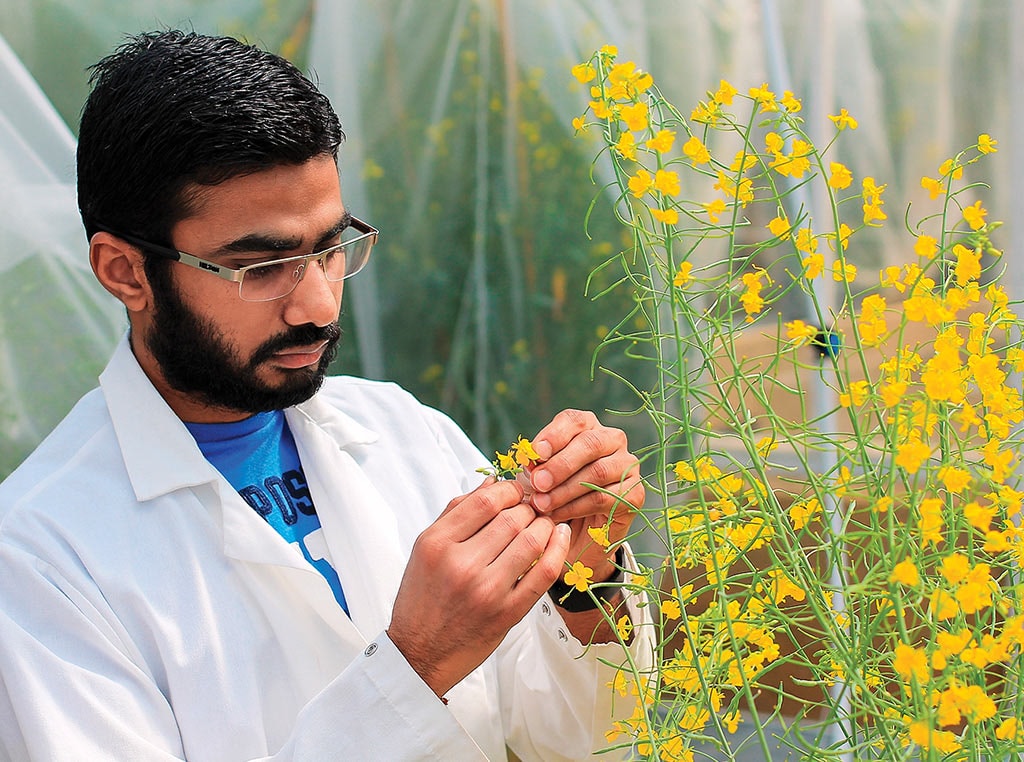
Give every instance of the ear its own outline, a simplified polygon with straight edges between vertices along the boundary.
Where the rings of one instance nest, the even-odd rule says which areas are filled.
[[[145,275],[142,259],[143,255],[138,249],[112,234],[104,232],[96,232],[90,240],[90,263],[93,271],[100,284],[117,299],[122,302],[130,313],[137,313],[145,311],[153,304],[151,288]]]

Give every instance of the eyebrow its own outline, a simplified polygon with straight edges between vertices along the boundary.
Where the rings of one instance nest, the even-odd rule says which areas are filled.
[[[289,252],[301,247],[303,241],[302,237],[279,237],[255,233],[251,233],[231,241],[223,245],[209,254],[210,259],[235,254],[272,253]],[[352,215],[346,210],[338,222],[326,230],[317,240],[312,251],[316,251],[324,244],[339,235],[351,225]]]

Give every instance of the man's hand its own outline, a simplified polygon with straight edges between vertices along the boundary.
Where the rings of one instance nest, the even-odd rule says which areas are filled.
[[[451,501],[443,514],[417,538],[399,590],[387,634],[418,674],[439,697],[478,666],[493,652],[514,624],[520,620],[563,572],[570,536],[548,516],[539,516],[530,504],[523,502],[523,488],[514,481],[487,480],[479,489]]]
[[[629,451],[625,434],[619,429],[603,426],[592,412],[567,410],[560,413],[535,436],[532,445],[542,461],[531,470],[531,480],[534,490],[531,501],[538,511],[557,523],[568,522],[572,535],[567,558],[570,563],[579,560],[594,571],[593,582],[601,582],[614,574],[613,562],[614,550],[627,534],[634,509],[642,506],[645,494],[637,458]],[[593,528],[599,531],[606,527],[611,551],[593,538],[588,531]],[[585,485],[594,485],[603,489],[597,490]]]

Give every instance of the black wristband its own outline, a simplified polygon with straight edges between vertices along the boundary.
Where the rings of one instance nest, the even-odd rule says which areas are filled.
[[[569,612],[575,613],[594,610],[600,605],[611,603],[611,599],[618,593],[619,587],[601,587],[592,589],[593,596],[588,591],[580,591],[573,585],[567,585],[561,577],[549,588],[548,593],[557,606]],[[616,551],[614,562],[616,566],[615,572],[609,579],[597,584],[603,585],[621,583],[623,578],[624,552],[621,544]]]

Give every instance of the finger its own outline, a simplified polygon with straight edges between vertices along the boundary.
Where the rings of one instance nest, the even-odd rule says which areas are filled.
[[[470,492],[453,498],[449,502],[438,518],[448,513],[460,504],[464,500],[478,490],[496,482],[498,480],[493,476],[489,475],[483,479],[480,485]]]
[[[600,489],[583,484],[583,493],[568,498],[556,504],[556,508],[547,512],[553,521],[562,522],[577,519],[592,519],[599,516],[601,520],[590,524],[603,524],[626,521],[628,517],[643,505],[645,493],[642,480],[636,475],[617,485]]]
[[[510,507],[521,503],[523,493],[521,487],[514,481],[500,480],[482,486],[462,498],[456,498],[436,521],[433,526],[454,542],[463,542],[476,534],[502,511]]]
[[[600,423],[592,412],[569,409],[560,412],[535,436],[532,442],[534,449],[543,461],[547,460],[555,453],[561,450],[577,435],[585,430],[599,427]]]
[[[499,512],[475,534],[462,542],[463,552],[479,559],[486,564],[490,564],[510,546],[537,518],[536,511],[529,504],[520,502]]]
[[[545,511],[552,510],[588,492],[587,483],[621,492],[620,485],[637,474],[639,470],[637,458],[623,448],[613,449],[609,453],[586,460],[593,454],[593,449],[585,450],[587,444],[581,444],[578,454],[569,452],[576,443],[575,439],[565,450],[559,453],[532,474],[535,492],[531,499],[538,510]],[[608,450],[616,437],[602,438],[602,450]],[[587,436],[583,433],[578,439]]]
[[[602,458],[606,458],[615,454],[622,458],[633,459],[632,455],[628,452],[625,434],[621,430],[607,427],[598,427],[584,430],[576,434],[547,460],[533,469],[531,476],[533,485],[537,491],[546,492],[570,478],[584,467]],[[599,476],[600,481],[594,482],[603,484],[612,479],[620,478],[630,460],[624,460],[613,476]]]
[[[551,524],[545,517],[538,517],[537,522],[548,521],[548,525],[552,527],[548,534],[542,553],[531,561],[516,582],[512,595],[522,595],[532,603],[539,599],[564,572],[571,539],[571,531],[567,524]]]

